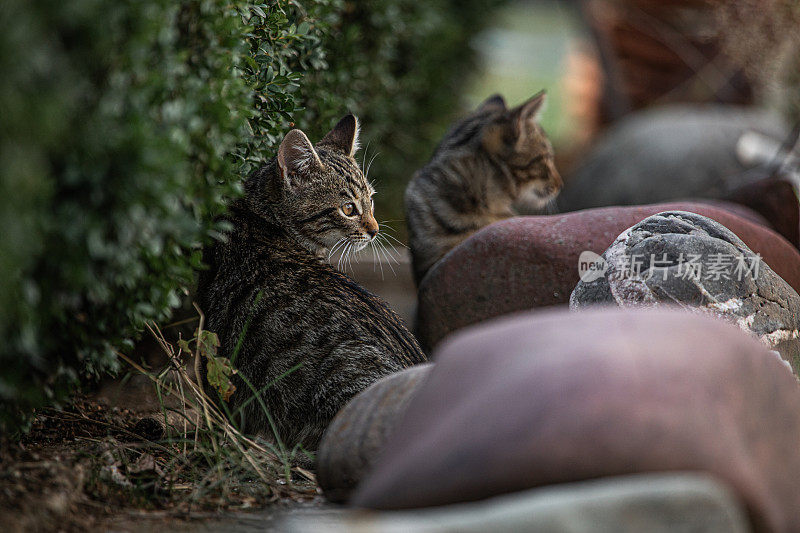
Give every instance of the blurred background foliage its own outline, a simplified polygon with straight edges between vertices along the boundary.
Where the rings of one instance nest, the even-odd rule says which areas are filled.
[[[115,351],[128,349],[146,320],[166,321],[191,288],[201,245],[218,234],[213,218],[223,210],[226,198],[240,193],[240,180],[267,158],[290,126],[297,125],[316,140],[348,110],[359,114],[370,157],[380,152],[371,171],[382,193],[377,208],[395,220],[402,215],[401,193],[410,174],[429,157],[436,140],[460,107],[463,88],[474,72],[475,55],[468,41],[488,20],[487,13],[502,0],[456,2],[310,0],[251,3],[214,0],[73,0],[66,2],[7,0],[0,7],[0,216],[4,236],[0,242],[0,332],[4,341],[0,353],[0,426],[14,429],[29,409],[60,399],[82,379],[118,369]]]

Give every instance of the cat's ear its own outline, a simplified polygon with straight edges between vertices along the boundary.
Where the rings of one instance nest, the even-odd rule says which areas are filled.
[[[483,119],[487,121],[483,128],[481,136],[481,141],[484,148],[491,154],[502,157],[508,151],[507,140],[510,136],[508,130],[508,123],[504,118],[507,112],[506,102],[501,95],[495,94],[486,99],[476,110],[476,115],[484,115]],[[502,118],[498,122],[498,112]]]
[[[494,94],[488,98],[478,107],[476,111],[481,112],[494,111],[498,111],[502,112],[506,111],[506,104],[504,98],[499,94]]]
[[[318,145],[328,146],[350,157],[352,157],[359,148],[359,142],[360,126],[357,118],[352,114],[348,114],[339,121],[330,132],[328,132]]]
[[[314,168],[318,168],[322,166],[321,161],[313,146],[305,134],[300,129],[292,129],[284,138],[278,150],[277,160],[280,173],[286,185],[290,188],[294,186],[298,183],[298,176],[305,171]]]
[[[516,132],[519,137],[524,137],[535,131],[535,125],[538,120],[546,101],[546,92],[542,90],[531,98],[510,111],[509,113],[511,120]]]

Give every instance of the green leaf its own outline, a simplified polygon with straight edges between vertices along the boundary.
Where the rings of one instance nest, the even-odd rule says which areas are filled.
[[[205,330],[201,330],[198,339],[199,350],[202,356],[208,357],[210,358],[216,355],[220,342],[216,333]]]
[[[212,356],[208,356],[207,361],[207,380],[219,393],[223,401],[227,402],[236,389],[231,380],[231,376],[236,374],[236,370],[232,368],[230,361],[225,358]]]

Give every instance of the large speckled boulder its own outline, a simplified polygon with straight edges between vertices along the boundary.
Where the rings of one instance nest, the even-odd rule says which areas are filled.
[[[762,256],[767,264],[796,290],[800,289],[800,252],[776,232],[721,207],[698,203],[679,203],[626,207],[600,208],[559,215],[522,217],[505,220],[482,229],[452,250],[428,272],[419,287],[417,325],[418,338],[426,348],[431,349],[448,334],[460,328],[508,313],[542,307],[567,304],[570,294],[579,280],[578,261],[582,252],[589,251],[600,255],[621,232],[647,217],[662,211],[677,210],[699,213],[721,223],[733,231],[754,251]]]
[[[351,501],[354,506],[377,509],[403,509],[474,501],[535,487],[637,473],[687,471],[707,473],[730,487],[747,509],[756,531],[800,531],[800,385],[785,364],[757,340],[724,321],[677,310],[598,309],[575,313],[565,309],[520,314],[477,326],[451,337],[434,356],[435,366],[410,403],[375,466],[359,486]]]
[[[577,285],[570,298],[570,308],[577,309],[599,304],[610,304],[629,307],[676,305],[726,319],[759,338],[769,348],[777,351],[798,372],[800,368],[800,296],[732,232],[717,222],[697,214],[675,211],[660,213],[647,218],[622,233],[602,255],[603,272],[590,273]]]
[[[412,367],[383,378],[357,395],[340,411],[326,430],[317,454],[317,477],[320,485],[329,501],[344,502],[383,448],[388,434],[398,422],[409,402],[432,368],[431,363]]]

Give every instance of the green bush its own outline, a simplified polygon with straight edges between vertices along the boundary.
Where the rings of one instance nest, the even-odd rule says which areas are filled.
[[[0,172],[4,194],[0,198],[4,238],[0,244],[3,269],[0,292],[0,328],[5,343],[0,354],[0,395],[3,401],[2,423],[8,424],[18,408],[28,408],[59,397],[79,377],[117,368],[114,350],[130,345],[133,333],[147,320],[163,320],[180,301],[178,289],[191,283],[194,266],[199,265],[197,244],[214,231],[212,216],[221,209],[223,196],[236,193],[236,169],[229,155],[245,135],[252,94],[239,72],[244,50],[240,12],[222,1],[121,0],[73,0],[66,2],[11,0],[0,6]]]
[[[372,173],[384,195],[378,197],[383,218],[400,218],[402,189],[415,168],[428,157],[439,135],[459,105],[459,89],[471,69],[470,35],[487,19],[486,12],[498,0],[457,2],[290,0],[251,4],[219,0],[6,0],[0,7],[0,205],[3,234],[0,246],[0,333],[4,341],[0,354],[0,427],[16,424],[20,412],[59,398],[81,378],[117,369],[116,350],[128,349],[145,321],[165,321],[192,284],[201,245],[219,233],[213,217],[222,211],[226,198],[240,192],[239,180],[270,156],[288,127],[298,125],[318,139],[347,109],[360,114],[371,153],[380,152]]]
[[[505,0],[443,0],[432,2],[409,0],[342,1],[338,17],[328,17],[330,26],[323,39],[330,69],[311,73],[305,89],[315,94],[336,95],[330,101],[339,106],[341,101],[361,118],[363,126],[363,144],[369,147],[368,157],[376,156],[369,176],[375,179],[379,194],[375,197],[379,219],[390,219],[394,228],[404,233],[402,198],[405,186],[415,171],[428,160],[441,136],[456,116],[463,112],[463,90],[471,76],[476,73],[475,56],[469,42],[490,20],[494,9]],[[326,100],[309,98],[306,121],[335,113]],[[322,128],[330,125],[321,120]]]
[[[347,111],[355,112],[362,122],[362,145],[368,148],[367,157],[376,156],[370,175],[376,182],[379,193],[376,197],[379,219],[391,219],[396,230],[404,231],[402,197],[405,186],[415,170],[427,161],[440,137],[451,122],[462,110],[462,89],[475,70],[475,55],[468,41],[491,20],[492,10],[507,0],[482,0],[422,2],[414,0],[317,0],[287,4],[285,9],[262,7],[263,16],[254,16],[255,29],[250,40],[252,59],[248,65],[248,76],[261,95],[255,100],[260,112],[249,122],[258,139],[244,147],[242,157],[246,159],[245,171],[251,170],[272,153],[290,124],[304,129],[313,140],[318,139]]]

